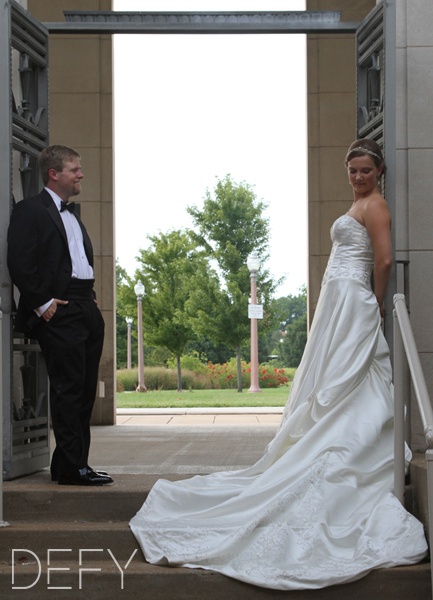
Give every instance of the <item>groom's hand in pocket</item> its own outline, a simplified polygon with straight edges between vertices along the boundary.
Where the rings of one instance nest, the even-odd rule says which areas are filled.
[[[52,318],[55,313],[57,309],[57,305],[60,304],[64,305],[68,304],[68,301],[66,301],[58,299],[53,299],[52,303],[42,315],[43,319],[47,322]]]

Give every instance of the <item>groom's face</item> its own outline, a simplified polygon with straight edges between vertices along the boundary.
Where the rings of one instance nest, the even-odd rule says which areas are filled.
[[[71,197],[81,193],[81,181],[84,176],[81,170],[81,166],[78,158],[74,158],[69,161],[64,161],[62,171],[56,173],[57,177],[57,183],[59,196],[63,199],[66,200]]]

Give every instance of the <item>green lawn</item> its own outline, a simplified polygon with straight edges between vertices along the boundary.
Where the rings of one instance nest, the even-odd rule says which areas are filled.
[[[233,390],[188,390],[180,393],[175,391],[151,391],[146,393],[128,392],[117,393],[117,408],[169,408],[200,407],[256,407],[285,406],[290,388],[285,386],[277,389],[264,389],[261,393],[249,394],[246,389],[240,394]]]

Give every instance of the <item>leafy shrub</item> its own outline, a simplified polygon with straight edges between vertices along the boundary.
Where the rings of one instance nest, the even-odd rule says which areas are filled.
[[[199,371],[203,365],[203,361],[207,361],[206,357],[203,354],[203,358],[201,360],[199,353],[195,350],[187,354],[182,355],[180,359],[181,367],[182,371],[184,369],[192,371]],[[167,366],[172,369],[177,369],[177,363],[176,358],[174,356],[167,361]]]
[[[260,366],[259,369],[259,387],[264,388],[275,387],[279,387],[283,385],[289,385],[290,380],[286,373],[286,369],[271,368]]]
[[[285,367],[284,372],[285,370],[285,376],[286,374],[290,381],[293,381],[294,378],[297,370],[297,367]]]
[[[209,361],[200,371],[195,373],[196,378],[207,375],[210,378],[211,386],[217,389],[237,389],[237,371],[236,360],[232,359],[228,363],[218,364],[213,364]],[[259,384],[260,388],[278,387],[282,385],[288,385],[289,381],[285,369],[269,368],[259,365]],[[241,360],[242,378],[242,388],[249,388],[251,384],[251,364]]]

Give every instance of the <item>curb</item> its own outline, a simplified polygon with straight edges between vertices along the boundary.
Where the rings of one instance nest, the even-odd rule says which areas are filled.
[[[117,415],[168,415],[209,414],[282,414],[285,407],[201,407],[195,407],[193,408],[119,408],[115,411]]]

